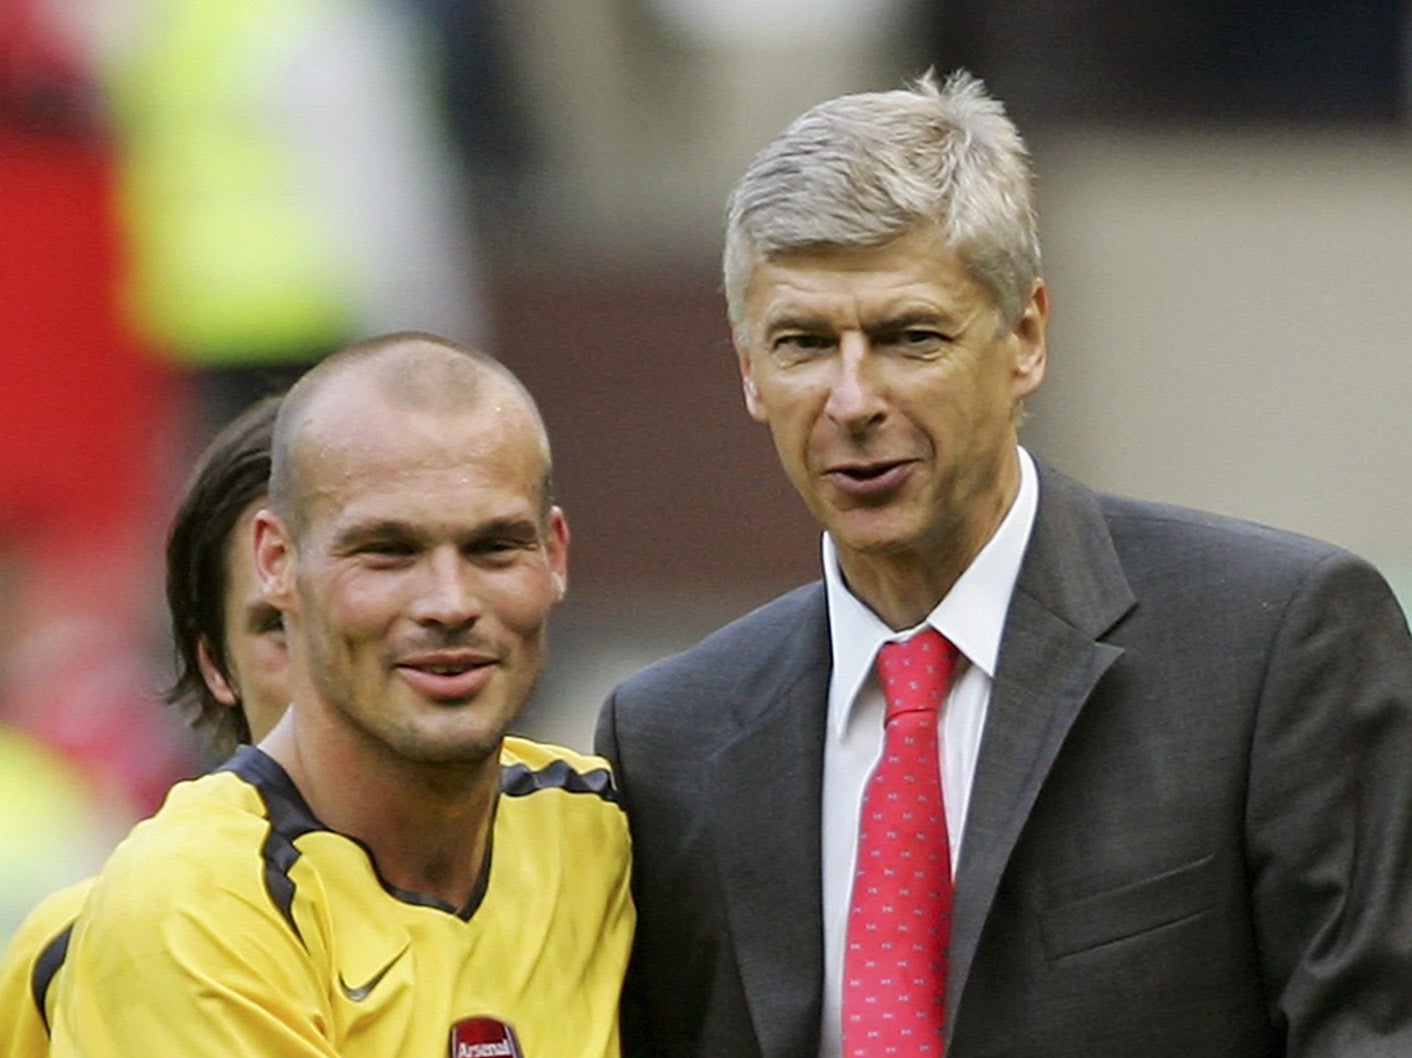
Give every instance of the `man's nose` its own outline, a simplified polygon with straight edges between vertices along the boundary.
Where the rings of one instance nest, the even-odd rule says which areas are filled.
[[[454,548],[443,547],[427,555],[425,573],[411,615],[418,621],[450,627],[462,626],[473,622],[480,611],[471,565]]]
[[[833,375],[826,409],[827,415],[854,434],[866,429],[885,415],[886,403],[876,361],[866,336],[856,332],[847,332],[842,337]]]

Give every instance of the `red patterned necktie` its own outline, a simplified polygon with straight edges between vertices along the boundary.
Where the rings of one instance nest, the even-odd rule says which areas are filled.
[[[940,777],[937,725],[956,657],[956,648],[930,627],[905,642],[884,644],[876,662],[887,705],[883,753],[865,788],[861,808],[859,838],[844,965],[843,1028],[844,1058],[940,1058],[944,1053],[945,994],[952,894],[949,844]]]

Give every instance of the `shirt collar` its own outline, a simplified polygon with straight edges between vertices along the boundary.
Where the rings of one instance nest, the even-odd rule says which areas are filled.
[[[993,679],[1007,612],[1034,523],[1038,497],[1037,474],[1031,457],[1023,447],[1017,447],[1021,479],[1015,500],[995,532],[946,595],[924,621],[950,640],[970,663]],[[838,565],[836,550],[828,533],[823,533],[821,545],[833,660],[832,699],[851,704],[868,677],[876,654],[882,643],[908,638],[916,629],[894,632],[848,589]],[[838,719],[839,725],[846,724],[849,708],[843,708]]]

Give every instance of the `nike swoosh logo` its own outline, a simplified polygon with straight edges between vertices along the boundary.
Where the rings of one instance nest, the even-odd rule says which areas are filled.
[[[347,999],[356,1004],[365,1000],[406,952],[405,947],[368,980],[360,986],[350,986],[345,980],[340,970],[338,978],[339,988]]]

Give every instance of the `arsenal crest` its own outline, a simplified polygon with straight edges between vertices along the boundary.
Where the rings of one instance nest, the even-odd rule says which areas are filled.
[[[451,1028],[449,1052],[449,1058],[525,1058],[512,1027],[508,1024],[492,1017],[476,1016],[457,1021]]]

